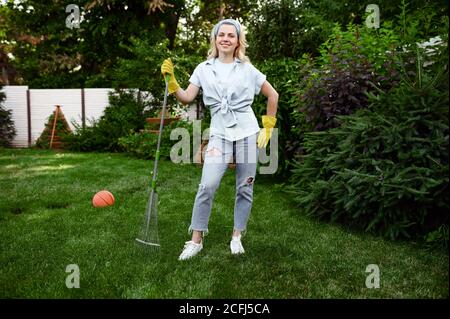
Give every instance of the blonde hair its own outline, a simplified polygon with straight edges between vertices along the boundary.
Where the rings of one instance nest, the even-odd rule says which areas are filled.
[[[245,31],[239,23],[239,29],[236,28],[236,32],[238,36],[239,44],[235,51],[233,56],[243,62],[250,62],[250,59],[245,55],[245,51],[248,46],[245,36]],[[235,25],[225,21],[221,21],[212,29],[210,37],[210,47],[208,51],[208,55],[207,59],[217,58],[219,55],[216,44],[216,39],[218,28],[223,24]]]

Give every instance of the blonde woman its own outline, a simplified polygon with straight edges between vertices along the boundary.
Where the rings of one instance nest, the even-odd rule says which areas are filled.
[[[184,91],[178,84],[174,74],[174,68],[170,59],[165,60],[161,67],[162,75],[170,74],[169,93],[175,93],[176,99],[183,103],[189,103],[194,100],[202,87],[204,103],[211,113],[210,136],[203,167],[201,180],[195,200],[189,230],[192,234],[191,240],[186,242],[179,259],[184,260],[197,255],[203,248],[203,237],[208,231],[208,224],[215,192],[234,154],[236,161],[236,188],[234,212],[234,228],[231,236],[230,249],[232,254],[244,254],[241,238],[245,232],[253,200],[253,186],[255,178],[258,155],[258,148],[266,147],[276,122],[278,94],[260,71],[253,66],[245,54],[246,43],[244,31],[238,21],[231,19],[225,19],[216,24],[211,33],[211,45],[207,60],[198,65],[191,76],[189,85]],[[251,107],[255,95],[261,93],[267,97],[267,114],[262,117],[263,129],[259,128],[258,122]]]

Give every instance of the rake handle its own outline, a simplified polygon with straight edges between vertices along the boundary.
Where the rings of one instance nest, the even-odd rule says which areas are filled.
[[[161,115],[159,131],[158,137],[157,148],[155,155],[155,158],[153,172],[152,182],[151,186],[152,190],[156,191],[157,171],[158,164],[160,156],[160,147],[163,129],[164,123],[164,119],[165,111],[167,103],[168,91],[168,84],[170,77],[170,75],[166,75],[165,78],[166,79],[165,84],[165,91],[164,96],[163,107]]]

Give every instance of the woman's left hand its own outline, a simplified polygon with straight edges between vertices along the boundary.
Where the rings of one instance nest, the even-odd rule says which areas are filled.
[[[271,116],[263,115],[262,118],[263,128],[260,130],[258,138],[258,148],[265,148],[267,145],[271,137],[273,132],[273,127],[274,129],[277,120],[275,117]]]

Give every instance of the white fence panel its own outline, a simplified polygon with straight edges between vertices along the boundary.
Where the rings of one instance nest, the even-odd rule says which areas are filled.
[[[91,89],[85,89],[85,109],[86,125],[89,126],[92,120],[96,120],[100,118],[103,113],[104,109],[109,105],[109,98],[108,93],[115,90],[107,88],[97,88]],[[80,119],[76,122],[81,123],[81,114]]]

